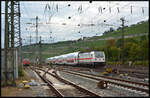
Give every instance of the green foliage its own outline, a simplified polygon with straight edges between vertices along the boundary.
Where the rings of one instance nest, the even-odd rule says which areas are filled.
[[[132,61],[138,60],[141,55],[140,48],[141,47],[136,44],[134,43],[133,42],[131,47],[130,45],[129,56]]]
[[[148,68],[149,64],[149,61],[148,60],[146,61],[135,61],[134,66],[139,65],[147,66]]]
[[[125,45],[124,49],[125,47],[124,56],[126,60],[130,60],[129,54],[131,54],[129,52],[131,48],[131,46],[134,44],[130,42],[126,42]]]
[[[113,39],[109,40],[107,40],[106,43],[106,47],[113,46],[115,45],[115,40]]]
[[[144,36],[142,36],[140,37],[141,41],[141,42],[147,39],[145,34]]]
[[[104,47],[104,51],[105,55],[107,61],[109,61],[110,55],[110,49],[108,47]]]
[[[138,41],[139,40],[132,38],[126,38],[125,41],[126,42],[136,43],[137,45]]]
[[[116,62],[112,61],[108,61],[107,64],[110,65],[120,65],[122,63],[118,61],[119,62],[114,61]]]
[[[113,61],[117,61],[119,56],[120,51],[119,48],[118,48],[114,46],[113,46],[109,48],[111,49],[110,50],[112,58]]]
[[[118,48],[121,47],[122,47],[122,39],[118,39],[115,44],[117,48],[118,46]]]
[[[149,44],[148,40],[144,40],[143,42],[142,40],[141,51],[141,52],[143,59],[149,60]]]
[[[139,24],[133,25],[129,27],[125,27],[124,29],[124,33],[125,35],[138,34],[145,33],[149,33],[149,22],[147,21],[143,22],[142,22]],[[103,36],[97,37],[100,38],[112,37],[116,37],[116,38],[122,35],[122,31],[120,27],[118,30],[112,32],[106,31]]]

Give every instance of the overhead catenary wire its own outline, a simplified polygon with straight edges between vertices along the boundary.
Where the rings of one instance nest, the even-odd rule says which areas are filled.
[[[107,11],[108,13],[108,9],[106,10],[104,11],[106,12],[102,12],[104,13],[97,17],[100,18],[100,16],[104,15]],[[130,4],[131,3],[127,3],[127,4],[119,8],[123,8]],[[111,9],[117,7],[115,5],[117,5],[117,2],[116,4],[115,3]],[[108,20],[109,18],[109,21],[112,17],[112,13],[111,16],[106,19]],[[99,21],[98,19],[97,21]],[[108,16],[108,15],[107,14],[107,16]]]
[[[110,13],[111,12],[111,14],[113,14],[112,10],[113,6],[108,8],[108,9],[106,7],[105,12],[107,10]],[[77,26],[78,24],[72,24],[71,22],[68,24],[67,22],[66,25],[63,26],[68,26],[68,25],[71,25],[76,27],[79,27]],[[76,16],[79,15],[79,13],[76,14],[73,14],[73,16],[70,16],[72,20],[72,19],[75,18],[76,21]],[[83,26],[83,24],[87,24],[87,23],[84,23],[84,21],[82,21],[83,22],[83,24],[80,23],[80,25],[82,25],[82,26],[80,26],[80,28],[87,28],[88,29],[88,27],[85,26]],[[106,20],[107,20],[107,22],[109,22],[109,19],[111,21],[112,18],[114,17],[108,17],[110,15],[106,16]],[[63,23],[58,22],[57,24],[50,24],[52,26],[52,25],[62,25]],[[81,12],[84,11],[83,13],[80,14],[82,15],[83,13],[86,12],[86,10],[84,11],[84,9],[82,5],[82,11]],[[95,23],[95,25],[97,26],[97,25],[101,25],[101,23],[98,24],[98,23]],[[61,20],[61,22],[63,22],[64,21],[65,22],[65,20],[67,20],[67,19]],[[121,9],[120,9],[121,7],[119,7],[119,11],[121,13]],[[93,19],[93,22],[95,21],[95,19],[97,20],[97,18]],[[104,12],[103,13],[102,16],[104,16]],[[110,26],[112,23],[109,23]],[[111,11],[110,10],[109,8],[111,8]],[[71,5],[70,8],[71,8],[72,4]],[[60,7],[59,7],[59,10],[60,10]],[[131,12],[133,12],[133,10]],[[101,17],[99,17],[100,19]],[[80,18],[80,20],[82,19]],[[108,27],[107,25],[106,27]],[[89,7],[92,8],[92,7]],[[49,24],[46,24],[49,25]],[[102,23],[104,23],[102,22]],[[93,27],[95,27],[93,26]],[[67,6],[67,5],[66,5]],[[116,7],[116,6],[115,6]],[[78,7],[77,7],[78,8]],[[57,10],[56,10],[57,11]],[[116,10],[117,11],[117,10]],[[106,15],[106,14],[105,15]],[[82,17],[83,18],[83,17]],[[101,20],[102,21],[102,20]],[[55,23],[55,22],[54,22]],[[92,23],[91,23],[92,24]],[[91,26],[92,27],[92,26]]]
[[[28,12],[26,7],[24,3],[23,2],[19,5],[22,5],[23,8],[22,8],[25,12],[29,19],[30,15],[29,12]],[[21,13],[22,13],[22,12],[21,11]]]

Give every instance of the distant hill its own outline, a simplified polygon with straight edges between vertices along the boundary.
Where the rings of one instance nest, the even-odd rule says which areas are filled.
[[[39,50],[43,53],[41,53],[43,61],[46,58],[59,55],[68,53],[72,52],[88,50],[99,48],[103,48],[105,44],[107,39],[109,38],[113,38],[117,39],[117,38],[121,37],[122,33],[122,28],[118,28],[117,30],[113,31],[105,31],[103,35],[104,36],[98,36],[87,38],[85,36],[83,40],[80,39],[75,41],[64,41],[56,43],[50,44],[42,44],[40,49]],[[126,26],[124,29],[124,35],[126,36],[138,34],[145,34],[148,36],[149,30],[149,21],[143,21],[136,24],[132,25],[129,27]],[[24,57],[29,58],[35,58],[35,51],[39,49],[33,45],[26,45],[28,46],[23,46],[23,52],[31,52],[33,52],[29,54],[25,53],[24,53]],[[132,37],[137,38],[136,36],[134,37],[134,36]],[[142,35],[138,35],[140,36]]]

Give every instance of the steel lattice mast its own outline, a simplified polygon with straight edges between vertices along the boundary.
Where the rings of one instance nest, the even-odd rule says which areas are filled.
[[[18,63],[22,66],[21,61],[20,63],[21,59],[21,40],[20,23],[20,2],[18,1],[5,1],[5,47],[4,45],[5,49],[4,48],[5,54],[4,53],[5,58],[5,85],[9,84],[7,83],[8,77],[8,61],[11,61],[10,67],[11,71],[10,72],[12,75],[12,85],[15,85],[15,75],[14,77],[15,73],[14,74],[15,67],[15,58],[14,51],[15,53],[15,48],[16,46],[19,50],[19,55],[20,59],[17,61],[20,61],[16,63]],[[10,56],[7,55],[10,54]],[[20,68],[22,69],[22,67]]]

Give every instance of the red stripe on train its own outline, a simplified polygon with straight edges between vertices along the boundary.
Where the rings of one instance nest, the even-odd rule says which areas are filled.
[[[68,59],[65,61],[69,62],[73,62],[75,60],[86,60],[95,59],[93,58],[80,58],[78,59]],[[62,62],[64,60],[60,60],[57,62]],[[54,62],[55,62],[55,61],[54,60]]]
[[[79,60],[86,60],[93,59],[95,58],[79,58]]]

